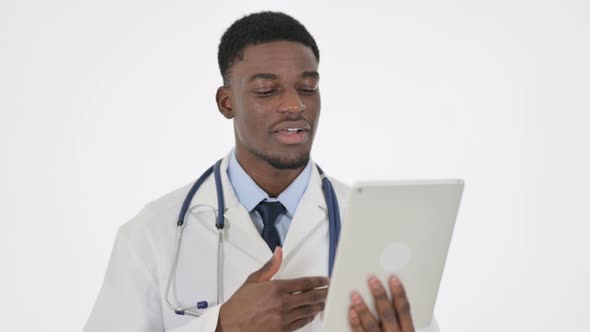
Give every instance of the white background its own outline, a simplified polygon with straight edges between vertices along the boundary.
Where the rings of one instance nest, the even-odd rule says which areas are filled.
[[[281,9],[301,20],[316,37],[321,53],[323,111],[312,156],[329,174],[349,183],[362,179],[463,177],[467,185],[435,312],[444,332],[491,331],[589,331],[588,309],[590,305],[589,233],[590,139],[590,6],[588,1],[362,1],[351,4],[310,1],[236,2],[184,1],[2,1],[0,5],[0,193],[1,209],[0,254],[1,262],[0,311],[2,331],[81,331],[99,290],[117,227],[134,216],[146,203],[196,178],[205,168],[229,151],[233,143],[232,123],[216,112],[214,93],[221,81],[216,62],[217,43],[224,29],[243,14],[262,9]]]

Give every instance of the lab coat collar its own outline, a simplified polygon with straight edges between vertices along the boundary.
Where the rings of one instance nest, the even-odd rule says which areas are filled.
[[[312,169],[309,182],[306,190],[301,200],[293,218],[286,237],[283,250],[283,261],[286,262],[292,254],[296,252],[299,248],[303,244],[310,234],[324,223],[328,223],[327,214],[327,207],[322,188],[322,182],[321,177],[315,163],[312,163]]]
[[[242,251],[256,260],[262,263],[267,261],[272,255],[272,253],[256,229],[249,214],[246,210],[239,202],[234,192],[226,171],[228,166],[229,154],[222,161],[220,166],[221,172],[221,179],[225,202],[225,211],[223,211],[225,219],[224,234],[224,239],[225,245],[231,245]],[[214,210],[217,216],[219,212],[218,207],[215,181],[212,173],[198,191],[193,198],[189,212],[195,216],[205,208],[205,210]],[[210,218],[198,218],[203,225],[214,232],[217,232],[215,221]]]
[[[224,239],[225,243],[233,246],[242,251],[261,263],[268,261],[273,254],[256,229],[247,210],[241,205],[233,189],[226,172],[228,165],[230,153],[221,162],[221,178],[225,201],[225,225]],[[321,187],[321,178],[316,166],[312,163],[312,173],[306,190],[293,217],[283,248],[283,260],[288,259],[289,255],[296,251],[310,232],[317,228],[327,216],[326,204]],[[216,190],[214,178],[212,174],[203,184],[197,192],[190,205],[189,214],[195,214],[203,208],[217,210]],[[216,233],[215,221],[208,218],[199,218],[204,225]]]

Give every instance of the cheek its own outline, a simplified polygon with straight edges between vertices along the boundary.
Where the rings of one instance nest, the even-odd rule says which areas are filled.
[[[309,112],[309,117],[314,120],[315,127],[317,128],[318,122],[319,122],[321,106],[321,100],[319,96],[315,98],[310,98],[307,102],[307,104]]]
[[[270,113],[267,109],[269,105],[264,105],[260,103],[252,102],[247,108],[243,108],[235,114],[234,121],[238,135],[243,140],[249,141],[256,140],[257,137],[263,138],[267,135],[269,122],[268,118]]]

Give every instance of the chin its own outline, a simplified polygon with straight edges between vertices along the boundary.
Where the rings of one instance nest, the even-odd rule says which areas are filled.
[[[262,153],[253,151],[259,158],[265,161],[270,164],[274,168],[283,170],[286,169],[298,169],[306,166],[310,159],[310,151],[306,151],[298,153],[294,155],[291,153],[281,153],[277,154],[273,153]]]
[[[268,159],[266,160],[270,165],[277,169],[298,169],[306,166],[309,161],[309,153],[305,158],[291,159],[280,159],[282,158]]]

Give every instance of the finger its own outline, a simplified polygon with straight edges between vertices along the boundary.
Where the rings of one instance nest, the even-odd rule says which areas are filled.
[[[304,277],[284,280],[280,280],[281,290],[287,293],[305,292],[316,288],[328,286],[329,282],[329,277],[318,276],[316,277]]]
[[[357,313],[364,331],[369,332],[379,332],[380,328],[379,323],[368,309],[367,305],[362,298],[357,292],[353,291],[351,295],[351,299],[353,307],[356,312]]]
[[[315,317],[307,317],[295,321],[291,323],[291,324],[287,326],[287,331],[295,331],[310,323],[314,320]]]
[[[319,289],[312,289],[312,290],[297,294],[291,294],[287,295],[286,303],[285,307],[288,309],[296,308],[301,306],[317,304],[321,303],[325,303],[328,291],[328,288],[323,288]]]
[[[410,305],[405,289],[402,284],[398,277],[392,276],[389,281],[389,285],[392,293],[393,303],[397,313],[399,322],[401,327],[401,331],[406,332],[413,332],[415,331],[412,318]]]
[[[282,262],[283,256],[282,247],[276,247],[273,255],[270,260],[266,263],[258,270],[249,275],[245,283],[252,283],[265,281],[269,281],[278,271]]]
[[[319,313],[324,309],[324,303],[318,303],[320,304],[308,305],[299,307],[292,310],[285,314],[285,321],[288,322],[288,326],[290,326],[297,321],[303,320],[311,318],[312,319]]]
[[[353,307],[349,308],[349,313],[348,318],[350,327],[352,332],[364,332],[364,331],[361,324],[360,319],[357,313]]]
[[[372,294],[375,300],[375,304],[384,332],[401,332],[400,328],[395,310],[392,303],[389,299],[386,291],[382,283],[374,276],[369,277],[369,286]]]

